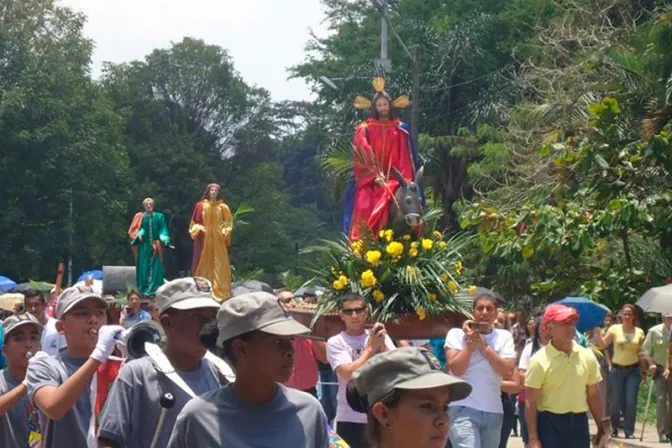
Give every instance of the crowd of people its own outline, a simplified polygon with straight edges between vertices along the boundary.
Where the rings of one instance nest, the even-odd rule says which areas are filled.
[[[657,396],[657,427],[661,442],[668,442],[671,428],[669,340],[672,315],[646,333],[637,326],[636,308],[626,304],[616,316],[608,315],[604,326],[582,335],[575,329],[579,318],[577,310],[553,303],[528,319],[524,313],[506,314],[497,298],[485,293],[474,297],[472,318],[439,340],[392,340],[383,323],[371,322],[365,299],[353,293],[344,295],[340,312],[345,330],[325,341],[306,337],[311,331],[290,317],[298,299],[291,290],[245,292],[221,303],[214,300],[209,281],[191,276],[163,284],[145,312],[139,294],[131,293],[117,325],[111,322],[107,301],[86,285],[67,289],[60,294],[51,318],[43,294],[28,290],[22,307],[2,322],[3,352],[6,364],[0,375],[0,447],[144,448],[301,446],[322,448],[332,446],[396,448],[401,447],[506,448],[510,435],[519,433],[528,448],[587,448],[594,442],[604,447],[608,436],[633,438],[638,388],[647,372],[654,376]],[[143,321],[155,321],[164,334],[160,351],[135,359],[126,359],[128,331]],[[122,360],[109,391],[98,380],[113,359]],[[597,423],[597,440],[590,440],[589,412]],[[310,290],[299,299],[313,304],[319,298]],[[103,406],[97,405],[100,393],[105,397]]]

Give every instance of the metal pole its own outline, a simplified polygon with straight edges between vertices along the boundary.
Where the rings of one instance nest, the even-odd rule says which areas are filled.
[[[73,248],[73,235],[74,231],[73,212],[73,194],[72,189],[70,189],[69,196],[69,210],[68,231],[69,235],[68,262],[68,279],[67,283],[68,287],[72,285],[72,268],[73,260],[72,256]]]
[[[418,144],[419,127],[420,117],[420,63],[418,47],[415,47],[413,53],[413,75],[412,98],[411,134],[413,144],[417,152]]]

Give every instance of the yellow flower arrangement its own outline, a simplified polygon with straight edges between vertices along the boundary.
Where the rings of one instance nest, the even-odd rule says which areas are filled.
[[[383,301],[385,297],[383,292],[381,290],[377,289],[372,293],[372,295],[373,299],[378,303],[382,302]]]
[[[399,242],[395,241],[391,242],[387,245],[386,250],[387,254],[394,258],[398,258],[402,256],[404,251],[404,246],[403,244]]]
[[[368,270],[364,271],[361,275],[361,285],[366,288],[374,286],[377,282],[377,279],[374,274],[372,270]]]
[[[451,280],[451,281],[448,282],[448,288],[451,293],[452,294],[453,294],[457,293],[458,289],[459,289],[457,283]]]
[[[474,296],[475,296],[477,291],[477,287],[475,285],[471,285],[469,288],[469,295]]]
[[[380,251],[376,250],[370,250],[366,252],[365,257],[368,263],[375,265],[379,262],[382,255]]]
[[[434,315],[453,312],[469,313],[464,297],[459,296],[460,285],[456,280],[463,270],[459,254],[469,241],[469,235],[451,237],[447,244],[444,240],[445,236],[439,231],[431,231],[419,237],[410,233],[405,234],[386,229],[356,241],[333,242],[325,240],[323,244],[312,249],[316,252],[326,253],[328,262],[319,271],[317,281],[330,286],[316,313],[328,313],[337,310],[345,293],[352,292],[363,296],[371,308],[372,315],[382,323],[410,314],[423,321]],[[465,278],[464,287],[469,284]]]

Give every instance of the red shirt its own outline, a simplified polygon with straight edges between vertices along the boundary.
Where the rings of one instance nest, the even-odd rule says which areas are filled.
[[[294,361],[295,359],[292,375],[285,385],[289,387],[304,391],[309,390],[317,386],[319,373],[314,351],[312,340],[303,338],[296,338],[294,341],[294,348],[295,352]]]

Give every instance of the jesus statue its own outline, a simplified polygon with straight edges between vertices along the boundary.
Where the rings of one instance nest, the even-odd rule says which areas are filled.
[[[393,108],[402,108],[408,105],[408,97],[402,96],[393,101],[389,94],[384,90],[385,82],[383,78],[375,78],[373,84],[376,92],[372,100],[362,97],[357,97],[354,107],[370,109],[369,118],[357,127],[353,143],[353,176],[346,194],[343,232],[354,242],[368,234],[378,235],[379,231],[385,228],[388,219],[389,207],[401,182],[392,173],[395,168],[407,182],[413,182],[419,162],[411,139],[409,126],[398,118],[393,117]],[[422,201],[424,206],[424,196],[421,191]]]

